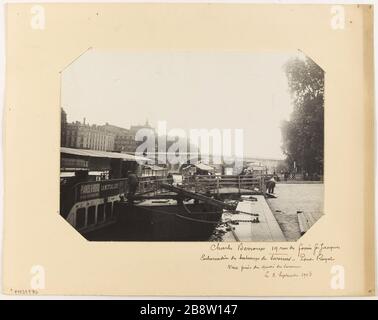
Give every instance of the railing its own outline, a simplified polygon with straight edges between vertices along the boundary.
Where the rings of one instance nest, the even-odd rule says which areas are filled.
[[[102,181],[83,182],[72,185],[61,186],[61,213],[68,214],[73,205],[79,202],[108,197],[128,193],[128,178],[123,179],[101,180]],[[236,188],[238,193],[242,193],[243,190],[253,190],[265,193],[265,185],[267,177],[236,176],[226,175],[219,176],[215,175],[196,175],[194,176],[184,177],[182,183],[182,187],[190,191],[198,193],[206,193],[209,191],[219,193],[222,188]],[[137,194],[157,194],[163,190],[161,183],[170,183],[166,177],[161,177],[151,176],[149,177],[139,177],[138,182]]]
[[[76,203],[83,201],[91,200],[101,198],[105,198],[111,196],[128,193],[128,181],[127,177],[122,179],[117,179],[94,181],[81,182],[74,185],[61,186],[62,205],[64,205],[66,212],[67,207],[71,207]],[[167,182],[166,178],[152,176],[148,177],[140,177],[138,180],[138,184],[137,193],[157,192],[160,188],[160,184]]]
[[[155,194],[160,190],[162,189],[161,186],[162,183],[167,183],[167,179],[166,177],[152,176],[146,176],[144,177],[139,177],[138,181],[138,186],[137,193],[141,194],[150,193],[155,193]]]
[[[293,172],[289,173],[281,173],[277,174],[279,181],[284,181],[282,182],[291,181],[323,181],[323,175],[314,174],[312,175],[307,175],[302,173],[298,173]]]
[[[218,193],[220,192],[220,189],[231,188],[236,188],[239,194],[244,190],[250,190],[259,191],[263,193],[265,192],[265,177],[255,177],[239,175],[196,175],[194,176],[188,176],[183,179],[183,187],[194,190],[194,192],[203,192],[212,191]]]

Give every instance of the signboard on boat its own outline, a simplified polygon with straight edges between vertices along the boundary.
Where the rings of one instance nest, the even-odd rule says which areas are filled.
[[[78,201],[82,201],[94,199],[99,198],[103,198],[120,194],[125,193],[127,189],[127,184],[126,180],[119,180],[115,181],[109,180],[111,181],[102,181],[87,183],[80,184],[78,187],[78,195],[77,197]]]

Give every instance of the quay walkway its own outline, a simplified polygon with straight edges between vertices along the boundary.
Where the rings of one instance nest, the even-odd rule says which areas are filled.
[[[244,222],[240,222],[237,224],[230,223],[232,230],[223,236],[223,241],[228,242],[241,241],[266,242],[270,241],[275,242],[284,242],[286,239],[277,221],[267,203],[263,195],[253,195],[254,201],[247,199],[241,200],[235,210],[241,213],[233,214],[224,214],[224,220],[230,219],[236,221],[251,220],[251,214],[259,214],[259,223]]]

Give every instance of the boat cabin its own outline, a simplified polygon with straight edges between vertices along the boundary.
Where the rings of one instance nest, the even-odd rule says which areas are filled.
[[[143,164],[147,163],[150,159],[123,153],[109,152],[61,147],[60,199],[60,214],[81,233],[89,232],[115,222],[118,212],[118,205],[120,200],[124,197],[128,190],[127,177],[130,172],[134,173],[140,176]]]

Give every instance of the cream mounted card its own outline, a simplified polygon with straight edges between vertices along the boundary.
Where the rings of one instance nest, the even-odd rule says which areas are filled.
[[[374,295],[373,107],[373,7],[366,5],[160,4],[7,4],[6,9],[6,79],[4,160],[5,164],[5,209],[3,293],[18,295],[96,295],[337,296]]]

